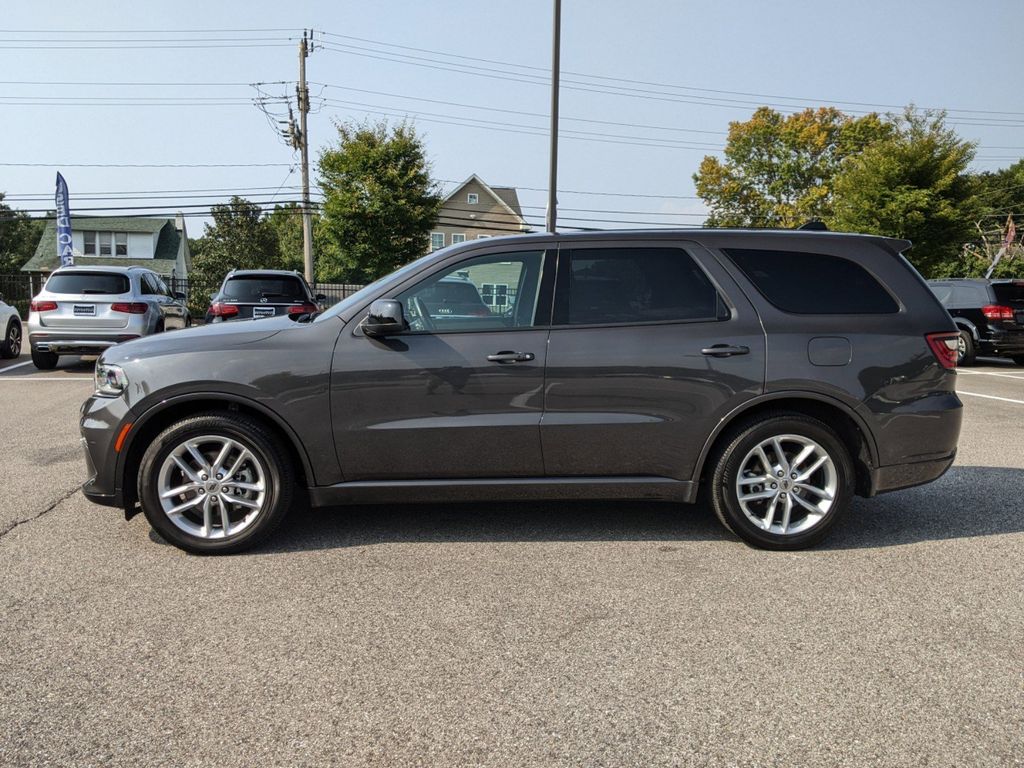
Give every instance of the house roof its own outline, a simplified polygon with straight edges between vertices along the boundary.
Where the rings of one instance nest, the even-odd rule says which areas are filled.
[[[463,182],[456,187],[445,197],[444,202],[452,200],[457,193],[470,183],[474,181],[480,185],[489,195],[512,215],[516,217],[525,226],[529,226],[522,215],[516,190],[511,187],[491,187],[474,173]]]
[[[75,254],[75,266],[144,266],[161,274],[170,275],[176,266],[182,234],[177,229],[172,218],[101,217],[72,217],[72,231],[109,231],[159,233],[154,258],[133,260],[124,258],[91,257]],[[56,219],[50,219],[46,223],[33,257],[22,268],[23,272],[50,272],[60,266],[56,242]]]

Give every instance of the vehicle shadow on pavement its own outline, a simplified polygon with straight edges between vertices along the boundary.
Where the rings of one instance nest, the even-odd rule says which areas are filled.
[[[461,542],[522,542],[645,541],[669,543],[675,541],[738,541],[722,528],[707,504],[684,505],[650,502],[573,502],[487,503],[357,506],[321,510],[295,509],[278,532],[254,552],[264,554],[398,543]],[[935,483],[870,499],[855,499],[847,515],[815,551],[887,547],[930,541],[1024,532],[1019,492],[1024,485],[1024,469],[959,466]]]

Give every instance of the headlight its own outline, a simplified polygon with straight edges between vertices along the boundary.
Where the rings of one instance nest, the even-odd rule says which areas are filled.
[[[119,366],[103,363],[98,360],[95,370],[95,390],[98,395],[110,397],[121,396],[128,386],[127,376]]]

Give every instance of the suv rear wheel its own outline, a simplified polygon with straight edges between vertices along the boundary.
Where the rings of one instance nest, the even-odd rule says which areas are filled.
[[[961,329],[959,332],[958,347],[958,355],[957,366],[970,366],[975,362],[976,354],[976,349],[973,338],[969,331]]]
[[[59,356],[55,353],[51,352],[47,352],[31,349],[31,358],[34,365],[37,369],[44,370],[51,370],[57,367]]]
[[[150,445],[142,458],[138,484],[138,497],[148,521],[162,537],[179,548],[198,554],[229,553],[245,550],[264,539],[281,523],[291,505],[294,474],[288,455],[278,439],[258,420],[241,414],[214,412],[190,417],[167,428]]]
[[[767,549],[792,550],[808,547],[822,540],[848,506],[853,491],[855,474],[849,452],[837,433],[821,421],[796,413],[779,413],[765,416],[742,427],[717,454],[712,463],[711,501],[716,514],[724,525],[749,544]]]

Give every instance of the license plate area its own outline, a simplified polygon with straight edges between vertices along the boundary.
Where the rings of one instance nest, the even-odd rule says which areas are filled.
[[[77,317],[96,317],[96,307],[92,304],[75,304],[73,307],[73,315]]]
[[[276,312],[276,308],[272,307],[253,307],[253,318],[262,318],[275,316]]]

